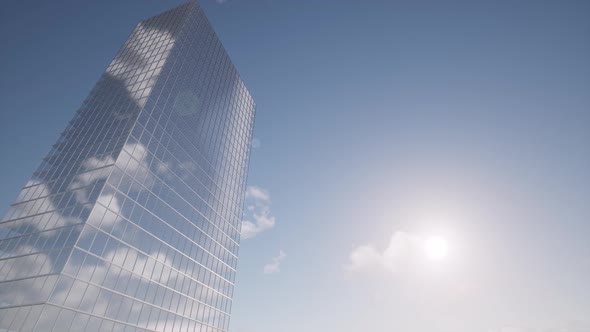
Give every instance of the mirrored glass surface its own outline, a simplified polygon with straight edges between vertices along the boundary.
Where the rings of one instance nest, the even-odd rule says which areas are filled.
[[[239,244],[240,225],[255,107],[253,100],[197,2],[190,2],[139,23],[9,210],[0,223],[0,331],[228,331]]]

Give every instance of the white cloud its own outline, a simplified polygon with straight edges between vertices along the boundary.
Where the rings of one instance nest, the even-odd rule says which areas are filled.
[[[264,274],[271,274],[280,272],[280,266],[282,262],[283,261],[284,261],[287,255],[286,254],[283,250],[280,250],[278,256],[273,257],[270,263],[266,264],[263,269]]]
[[[369,269],[383,269],[391,272],[395,272],[402,267],[410,264],[423,253],[423,244],[424,240],[419,236],[401,231],[397,231],[392,236],[388,245],[385,249],[379,250],[374,244],[368,244],[359,246],[352,250],[349,256],[349,262],[344,268],[349,271],[355,271]]]
[[[47,300],[51,294],[52,301],[61,303],[66,300],[68,294],[79,294],[80,308],[82,312],[105,311],[110,300],[109,293],[99,292],[100,288],[90,285],[85,292],[70,292],[70,287],[61,280],[53,287],[58,279],[57,276],[49,276],[46,283],[30,282],[30,287],[3,287],[0,291],[0,306],[42,302]],[[167,255],[167,251],[156,251],[148,253],[141,253],[132,249],[128,250],[121,245],[107,248],[101,257],[136,274],[129,274],[129,281],[147,287],[149,280],[140,277],[144,267],[151,263],[175,268],[181,273],[190,275],[190,271]],[[34,275],[46,275],[55,272],[56,258],[60,252],[39,253],[39,248],[25,244],[12,248],[10,252],[0,250],[0,254],[6,253],[12,256],[10,261],[14,266],[0,271],[0,279],[18,279]],[[96,206],[88,218],[88,222],[97,226],[101,221],[101,227],[108,229],[124,226],[118,224],[122,212],[121,203],[113,193],[104,192],[96,199],[110,210],[105,213],[103,206]],[[81,191],[94,182],[107,177],[110,172],[103,172],[106,168],[116,162],[111,156],[101,158],[91,157],[82,163],[83,172],[75,178],[69,189]],[[119,162],[126,166],[126,171],[144,179],[144,183],[150,183],[153,179],[148,171],[147,150],[142,144],[125,144],[126,153],[123,152]],[[67,264],[65,269],[76,267],[77,276],[84,282],[92,279],[104,280],[103,284],[114,284],[115,280],[108,273],[110,265],[96,259],[90,264],[88,259],[79,265]],[[16,205],[13,209],[21,210],[25,213],[34,207],[36,200],[51,195],[51,190],[44,184],[40,184],[31,201]],[[55,228],[67,224],[79,223],[81,220],[63,216],[56,212],[57,218],[53,218],[48,228]],[[140,318],[149,330],[161,330],[165,322],[159,317]],[[180,273],[163,274],[155,281],[164,285],[175,285]],[[222,295],[216,292],[204,292],[198,300],[209,304],[217,302]],[[140,307],[132,306],[130,302],[122,302],[120,310],[139,316]],[[203,312],[199,319],[203,321],[217,321],[219,312],[212,310],[208,313]],[[48,197],[42,211],[50,211],[56,208]],[[55,235],[55,232],[39,233],[39,238],[44,239]],[[81,202],[85,202],[87,193],[75,195]],[[101,232],[91,227],[88,237]],[[27,186],[39,184],[40,180],[32,179]],[[32,225],[40,224],[41,220],[32,217]],[[55,323],[41,319],[40,326]],[[159,171],[165,171],[165,165],[156,165]],[[131,190],[144,190],[138,184]],[[70,275],[75,273],[69,270]]]
[[[118,224],[121,219],[121,204],[113,193],[103,194],[97,200],[107,207],[110,211],[105,214],[100,208],[95,208],[88,218],[88,223],[97,226],[102,224],[102,227],[106,227],[111,228]]]
[[[249,186],[246,191],[246,198],[251,198],[265,202],[270,202],[270,196],[267,190],[261,188],[256,186]]]
[[[70,191],[79,188],[83,188],[74,192],[78,202],[83,203],[87,201],[89,188],[84,188],[99,180],[106,179],[109,175],[111,169],[106,167],[113,165],[117,162],[112,156],[108,155],[102,158],[91,157],[85,160],[82,164],[82,172],[72,182],[69,187]],[[131,159],[126,155],[119,157],[119,167],[126,168],[127,174],[134,174],[136,179],[141,182],[147,187],[150,187],[154,180],[150,172],[148,171],[149,167],[146,161],[147,155],[147,149],[142,143],[126,143],[123,149],[129,153],[135,159]],[[164,169],[164,165],[157,164],[156,168],[158,172]],[[133,184],[135,190],[140,192],[141,188],[136,188],[135,182]]]
[[[125,45],[125,52],[120,52],[115,58],[105,72],[122,81],[130,96],[139,106],[143,107],[152,88],[157,80],[162,69],[163,64],[169,55],[175,39],[170,33],[140,23],[131,39]],[[134,78],[142,74],[147,75],[147,80],[137,82]],[[150,38],[151,41],[155,41],[153,46],[150,48],[145,47],[148,41],[146,38]],[[154,49],[160,50],[158,56],[150,56],[150,51]],[[122,66],[126,70],[121,70]],[[159,62],[155,62],[157,58]],[[128,74],[131,70],[132,74]]]
[[[256,236],[259,231],[257,227],[253,222],[248,221],[244,220],[246,221],[242,221],[241,236],[242,239],[248,239],[253,237]]]
[[[19,197],[12,207],[8,210],[3,219],[6,220],[10,215],[10,219],[22,218],[26,216],[30,217],[20,222],[27,223],[37,228],[44,218],[43,212],[54,211],[55,218],[51,218],[51,224],[45,225],[45,229],[56,228],[67,225],[75,224],[81,221],[78,217],[64,216],[59,211],[55,211],[57,208],[52,200],[50,187],[43,183],[39,184],[40,180],[32,179],[27,184],[25,188],[37,184],[39,187],[34,191],[34,195],[29,195],[29,197],[23,197],[23,193],[24,189]],[[0,228],[11,229],[12,222],[7,224],[3,224]],[[75,198],[79,195],[78,191],[74,191]],[[43,203],[39,206],[40,199]],[[0,230],[1,235],[3,230]]]
[[[270,195],[267,190],[261,188],[256,186],[249,186],[246,191],[246,206],[247,206],[245,219],[242,223],[241,235],[242,239],[247,239],[255,237],[258,234],[273,227],[276,223],[276,219],[272,214],[270,208],[271,201],[270,200]]]
[[[93,157],[87,159],[81,164],[83,173],[78,174],[69,187],[70,191],[77,188],[82,188],[82,189],[74,191],[77,201],[82,203],[88,201],[88,191],[90,188],[83,188],[89,186],[91,184],[102,179],[106,179],[110,173],[110,169],[105,168],[116,163],[112,156],[108,155],[101,159]]]
[[[168,170],[172,167],[170,163],[169,162],[165,162],[157,161],[156,166],[156,172],[161,175],[165,175],[169,174],[169,172]]]

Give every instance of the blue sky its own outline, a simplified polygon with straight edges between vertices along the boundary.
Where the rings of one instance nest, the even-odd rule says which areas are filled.
[[[251,155],[249,212],[245,219],[259,226],[242,244],[231,326],[234,332],[365,331],[453,332],[590,332],[590,203],[590,1],[350,1],[204,0],[200,1],[257,103],[255,135],[258,143]],[[0,13],[0,102],[1,208],[4,212],[138,21],[177,5],[180,1],[9,1]],[[424,255],[423,243],[433,236],[445,239],[449,255],[437,261]]]

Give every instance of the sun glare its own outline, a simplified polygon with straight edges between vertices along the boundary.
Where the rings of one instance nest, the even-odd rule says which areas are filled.
[[[424,244],[424,248],[426,255],[430,258],[435,260],[439,260],[445,258],[448,254],[449,249],[446,240],[438,236],[434,236],[427,239]]]

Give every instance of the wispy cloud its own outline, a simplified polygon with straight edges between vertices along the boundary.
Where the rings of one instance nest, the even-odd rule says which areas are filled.
[[[268,192],[268,191],[256,186],[251,186],[247,188],[246,195],[247,198],[252,198],[266,203],[270,203],[270,196]]]
[[[246,215],[242,223],[241,238],[246,239],[252,238],[260,233],[273,227],[276,223],[276,219],[272,214],[270,209],[271,201],[269,192],[266,190],[256,186],[251,186],[247,188],[246,195]]]
[[[280,272],[280,266],[281,264],[285,259],[287,255],[286,254],[283,250],[280,250],[278,256],[273,257],[270,263],[266,264],[263,269],[264,274],[271,274]]]
[[[387,247],[381,250],[373,244],[368,244],[359,246],[353,249],[349,256],[349,262],[345,266],[346,271],[355,271],[371,269],[381,269],[392,272],[398,271],[400,267],[412,264],[415,259],[423,255],[424,241],[422,237],[402,231],[397,231],[392,235]]]
[[[253,138],[252,143],[251,142],[252,146],[253,149],[257,149],[261,147],[261,140],[257,138]]]

